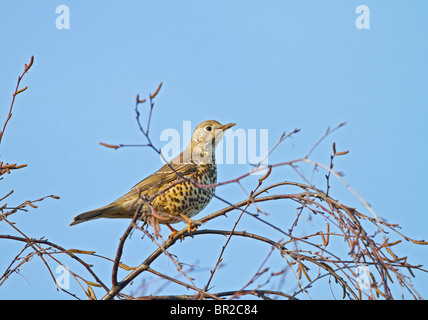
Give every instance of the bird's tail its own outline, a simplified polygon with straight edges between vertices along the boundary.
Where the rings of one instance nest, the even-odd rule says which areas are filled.
[[[73,218],[73,222],[69,225],[71,226],[84,222],[100,218],[107,215],[105,214],[112,210],[112,206],[106,206],[100,208],[83,213]]]

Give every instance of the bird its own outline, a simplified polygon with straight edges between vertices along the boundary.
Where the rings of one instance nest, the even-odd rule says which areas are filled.
[[[132,187],[129,192],[106,206],[80,214],[73,218],[71,226],[99,218],[133,218],[137,210],[141,215],[140,219],[151,224],[155,229],[159,223],[164,224],[172,231],[171,237],[178,232],[169,225],[182,221],[186,222],[189,234],[192,230],[192,218],[206,207],[213,197],[217,180],[217,167],[215,159],[215,149],[226,131],[236,124],[232,123],[224,125],[215,120],[209,120],[201,123],[197,126],[192,134],[190,143],[182,152],[158,170]]]

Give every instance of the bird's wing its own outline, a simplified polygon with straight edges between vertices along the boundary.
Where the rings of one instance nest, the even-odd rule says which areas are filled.
[[[197,165],[192,163],[188,163],[184,164],[170,164],[174,170],[172,170],[169,164],[166,164],[157,171],[138,183],[126,194],[120,198],[113,202],[115,203],[122,202],[129,199],[129,195],[133,194],[144,193],[152,194],[159,190],[160,187],[165,186],[170,183],[176,180],[181,178],[176,172],[180,174],[185,177],[195,173],[197,169]]]
[[[180,177],[176,172],[177,172],[183,176],[187,176],[192,174],[196,172],[197,168],[197,164],[167,164],[162,167],[156,172],[135,185],[131,190],[137,189],[141,192],[147,191],[167,184],[181,178]],[[171,169],[170,165],[171,165],[174,170]]]

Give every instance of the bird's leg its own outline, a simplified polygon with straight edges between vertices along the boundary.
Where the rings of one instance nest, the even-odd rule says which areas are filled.
[[[152,219],[152,225],[154,232],[155,237],[158,238],[159,236],[159,221],[155,218],[152,216],[151,219],[152,217],[151,221]]]
[[[180,215],[187,223],[187,229],[189,234],[190,234],[198,229],[197,228],[195,225],[192,230],[192,225],[194,225],[194,221],[189,218],[183,214],[180,214]]]
[[[169,235],[169,238],[173,238],[174,236],[178,231],[176,230],[168,224],[165,225],[173,232]]]

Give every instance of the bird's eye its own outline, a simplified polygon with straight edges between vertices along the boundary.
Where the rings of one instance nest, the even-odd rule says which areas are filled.
[[[206,129],[207,131],[211,131],[212,129],[212,127],[211,126],[207,126]]]

